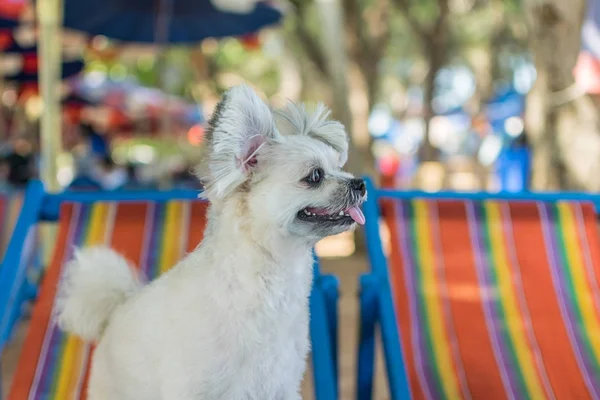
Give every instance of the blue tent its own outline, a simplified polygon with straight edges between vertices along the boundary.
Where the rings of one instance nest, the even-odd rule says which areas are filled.
[[[254,32],[280,21],[282,14],[278,9],[265,3],[258,3],[253,11],[247,14],[218,11],[209,0],[64,0],[64,26],[70,28],[123,41],[148,43],[159,42],[183,44],[193,44],[210,37],[215,38],[230,36],[239,36]]]

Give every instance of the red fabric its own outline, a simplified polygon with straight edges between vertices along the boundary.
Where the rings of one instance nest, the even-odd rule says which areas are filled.
[[[28,3],[24,0],[0,0],[0,16],[5,18],[12,19],[18,19],[26,8]]]
[[[30,74],[34,74],[38,72],[38,58],[37,53],[26,53],[22,55],[23,61],[22,71],[25,73]]]
[[[248,35],[241,36],[240,41],[245,49],[248,50],[255,50],[260,49],[261,45],[261,42],[258,34],[248,34]]]
[[[13,41],[13,37],[10,31],[8,30],[0,30],[0,51],[6,50],[7,49],[12,45]]]

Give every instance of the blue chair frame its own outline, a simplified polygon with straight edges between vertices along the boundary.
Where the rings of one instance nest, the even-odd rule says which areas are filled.
[[[9,340],[15,325],[20,317],[23,304],[31,298],[31,288],[26,278],[27,268],[21,261],[23,245],[31,229],[40,221],[57,221],[59,217],[60,207],[63,202],[91,203],[101,201],[147,201],[198,200],[198,191],[188,190],[153,191],[143,190],[97,191],[84,192],[68,190],[57,194],[50,194],[45,191],[42,182],[32,180],[27,187],[22,208],[0,269],[0,355]],[[320,274],[318,259],[315,256],[313,286],[310,299],[310,336],[312,348],[314,383],[316,400],[336,400],[338,395],[337,374],[337,318],[338,280],[333,276]]]
[[[408,200],[418,198],[425,199],[473,201],[495,200],[514,201],[541,201],[548,202],[567,201],[588,202],[593,203],[597,214],[600,210],[600,195],[574,192],[562,193],[552,192],[544,193],[526,192],[518,193],[500,192],[496,193],[484,192],[442,192],[402,191],[386,189],[377,189],[369,178],[366,178],[368,194],[368,200],[364,206],[367,249],[371,270],[360,277],[359,287],[360,317],[357,374],[357,400],[372,400],[375,353],[375,338],[376,326],[379,324],[384,352],[390,396],[392,400],[411,399],[411,394],[400,343],[400,336],[388,272],[388,265],[379,233],[380,208],[379,203],[381,199]]]

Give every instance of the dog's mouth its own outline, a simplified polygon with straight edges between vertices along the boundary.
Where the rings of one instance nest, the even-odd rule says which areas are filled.
[[[305,208],[298,212],[297,217],[303,221],[321,223],[330,223],[342,225],[349,225],[355,222],[363,226],[366,220],[364,214],[358,206],[353,206],[346,209],[335,211],[327,209],[311,207]]]

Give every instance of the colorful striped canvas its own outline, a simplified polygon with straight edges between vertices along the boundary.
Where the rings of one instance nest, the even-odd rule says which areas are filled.
[[[600,399],[600,250],[594,210],[591,204],[570,203],[430,201],[426,200],[394,201],[384,200],[383,211],[391,233],[392,248],[389,269],[403,351],[413,399],[565,399]]]
[[[170,268],[188,252],[194,249],[203,237],[207,204],[200,201],[172,201],[164,203],[125,203],[65,204],[61,210],[59,233],[51,264],[44,280],[41,294],[35,308],[28,334],[9,396],[9,400],[74,400],[85,399],[89,367],[93,348],[77,338],[60,331],[52,317],[57,285],[61,278],[63,264],[71,258],[75,246],[110,245],[138,266],[145,277],[151,279]]]

